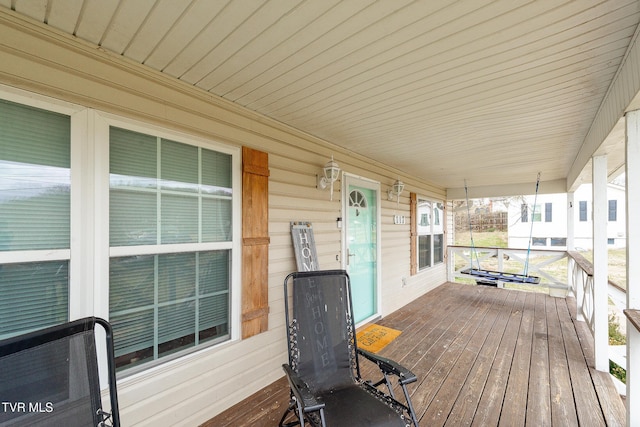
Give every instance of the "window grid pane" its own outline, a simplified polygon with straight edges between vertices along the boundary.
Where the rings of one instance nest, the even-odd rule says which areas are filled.
[[[437,202],[433,202],[422,199],[418,199],[416,217],[418,221],[417,228],[418,233],[417,246],[417,255],[418,269],[422,269],[427,268],[444,261],[444,226],[443,222],[444,212],[444,204]]]
[[[194,251],[166,254],[148,254],[149,245],[184,244],[198,245],[210,242],[232,242],[232,220],[231,155],[112,127],[110,154],[116,157],[111,167],[110,218],[110,243],[112,247],[146,245],[145,252],[137,256],[115,257],[110,260],[110,317],[114,326],[117,365],[119,369],[131,367],[191,348],[204,342],[229,339],[231,250]]]
[[[0,99],[0,213],[0,251],[35,251],[35,262],[18,262],[0,265],[0,339],[5,338],[67,321],[69,317],[69,260],[48,261],[38,260],[38,253],[46,254],[53,250],[69,251],[70,245],[70,149],[71,120],[69,116],[11,102]]]

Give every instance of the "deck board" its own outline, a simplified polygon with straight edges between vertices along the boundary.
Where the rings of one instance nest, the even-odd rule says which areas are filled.
[[[587,426],[624,425],[624,406],[607,374],[594,371],[590,354],[589,333],[582,322],[577,321],[570,305],[573,301],[538,294],[486,287],[447,283],[377,322],[385,326],[401,330],[402,334],[379,354],[401,363],[415,372],[420,379],[409,387],[421,425],[426,426],[566,426]],[[203,427],[246,426],[276,426],[287,406],[289,390],[285,379],[280,379],[204,424]],[[374,372],[372,364],[363,364],[362,371],[365,378]]]

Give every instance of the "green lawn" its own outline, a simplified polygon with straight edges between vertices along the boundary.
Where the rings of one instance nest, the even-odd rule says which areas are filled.
[[[508,243],[507,232],[474,232],[473,234],[474,246],[479,247],[497,247],[506,248]],[[471,246],[471,239],[469,231],[463,232],[457,231],[455,237],[455,245],[466,246]]]

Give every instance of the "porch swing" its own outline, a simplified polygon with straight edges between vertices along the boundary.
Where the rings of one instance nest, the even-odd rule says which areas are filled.
[[[478,285],[497,286],[498,282],[528,284],[532,284],[536,285],[540,283],[540,277],[528,274],[528,268],[531,246],[533,227],[533,219],[531,222],[530,235],[524,267],[523,274],[496,271],[483,269],[481,268],[474,242],[473,235],[470,212],[468,189],[467,184],[465,179],[465,190],[468,218],[468,223],[471,241],[471,246],[472,250],[470,260],[470,267],[459,272],[462,274],[473,277]],[[534,204],[534,210],[537,200],[540,178],[540,172],[537,176]],[[473,263],[474,255],[477,263],[477,268],[474,268]]]

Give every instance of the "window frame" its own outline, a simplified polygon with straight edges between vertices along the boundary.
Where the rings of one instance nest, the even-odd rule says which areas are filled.
[[[553,220],[553,203],[549,202],[546,202],[545,205],[545,210],[544,221],[547,222],[552,222]]]
[[[521,223],[528,223],[529,221],[529,212],[528,203],[521,203],[520,210],[520,219]]]
[[[86,108],[67,102],[0,84],[0,99],[22,105],[68,116],[70,120],[70,208],[69,248],[61,249],[47,249],[4,251],[0,251],[0,264],[36,263],[37,262],[64,261],[68,262],[68,299],[67,316],[69,320],[91,315],[92,302],[89,296],[91,292],[86,290],[85,284],[88,277],[87,268],[82,262],[74,262],[72,257],[73,253],[85,253],[91,244],[91,238],[88,242],[78,237],[84,235],[83,223],[73,219],[82,217],[84,208],[82,201],[83,194],[91,193],[83,185],[85,178],[76,172],[82,167],[85,160],[86,148],[85,143],[87,123],[85,118]],[[30,331],[26,328],[24,332]]]
[[[446,218],[445,211],[445,202],[426,197],[420,195],[416,195],[415,212],[416,223],[415,227],[416,239],[415,238],[416,268],[417,272],[425,271],[443,264],[445,260],[446,245],[445,238],[445,222]],[[430,254],[429,265],[424,266],[420,266],[420,236],[432,236],[429,240],[430,248],[429,247]],[[428,224],[424,225],[429,227],[429,233],[421,232],[422,215],[420,213],[420,206],[422,202],[430,203],[431,216]],[[441,253],[440,260],[436,261],[436,255],[435,251],[436,247],[434,236],[441,235]],[[436,214],[434,207],[441,204],[440,214]],[[441,227],[441,233],[436,233],[434,229],[437,226]],[[436,225],[436,216],[440,223]]]
[[[579,201],[578,216],[579,222],[587,222],[588,220],[588,205],[587,201]]]
[[[608,200],[608,221],[611,222],[616,222],[617,220],[617,200],[615,199],[610,199],[612,200]]]
[[[99,272],[96,276],[97,290],[96,308],[107,320],[109,315],[109,275],[109,263],[111,258],[139,255],[154,255],[201,252],[215,250],[230,250],[231,268],[230,300],[229,339],[222,342],[238,341],[241,337],[241,313],[242,237],[241,219],[242,205],[242,169],[241,148],[210,139],[199,137],[108,113],[94,111],[95,133],[97,141],[94,147],[98,185],[96,191],[100,208],[96,213],[96,232],[99,236],[100,248],[96,250],[102,254],[96,263],[100,265]],[[232,242],[179,243],[133,246],[110,247],[109,236],[109,193],[110,189],[109,174],[109,130],[111,126],[158,137],[185,144],[217,151],[231,156],[231,166],[233,194],[232,199]],[[221,343],[213,340],[129,368],[124,369],[118,373],[118,378],[132,375],[172,361],[181,357]]]
[[[230,246],[231,260],[229,339],[222,344],[239,341],[241,337],[242,251],[242,161],[241,146],[214,139],[199,136],[93,109],[0,84],[0,98],[7,101],[68,116],[70,120],[70,208],[69,249],[0,251],[0,264],[9,264],[56,261],[65,261],[69,263],[68,294],[67,312],[69,321],[91,315],[109,319],[109,262],[111,256],[126,255],[135,248],[110,249],[109,243],[109,127],[114,126],[149,134],[231,155],[233,236]],[[157,365],[166,365],[166,369],[187,353],[196,353],[216,345],[214,341],[193,347],[172,357],[161,358],[153,363],[142,364],[139,369],[124,370],[119,374],[119,378],[141,371],[157,376]],[[166,245],[161,252],[187,251],[190,244]],[[207,248],[216,249],[225,244],[213,241]],[[195,244],[192,252],[208,250]]]

